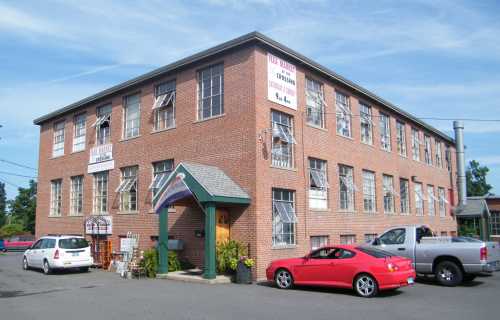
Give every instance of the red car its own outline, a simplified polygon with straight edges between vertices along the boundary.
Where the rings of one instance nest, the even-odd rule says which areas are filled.
[[[381,290],[394,289],[413,284],[416,274],[410,259],[392,255],[392,254],[378,249],[360,246],[340,245],[339,246],[325,247],[313,251],[304,257],[278,260],[272,262],[266,270],[267,279],[276,283],[279,288],[286,289],[290,288],[294,285],[330,286],[354,289],[359,296],[366,297],[373,297]]]

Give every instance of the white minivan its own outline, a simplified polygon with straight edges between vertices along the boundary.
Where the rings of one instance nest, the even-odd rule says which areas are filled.
[[[30,268],[41,268],[45,274],[51,273],[51,271],[59,269],[68,269],[72,268],[87,272],[93,264],[93,259],[91,255],[89,243],[82,236],[68,235],[59,235],[55,236],[46,236],[42,237],[29,248],[25,251],[23,259],[23,269],[27,270]]]

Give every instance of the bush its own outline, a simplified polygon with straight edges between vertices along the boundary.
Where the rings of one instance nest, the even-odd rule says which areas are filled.
[[[217,271],[220,273],[227,273],[235,269],[234,266],[240,258],[242,256],[247,256],[247,251],[246,247],[242,244],[234,240],[229,240],[217,244],[216,252],[217,266]]]
[[[144,259],[142,261],[142,266],[145,270],[148,277],[152,278],[156,277],[158,269],[159,263],[159,254],[157,248],[150,248],[152,249],[145,250],[143,255]],[[169,251],[168,258],[168,270],[169,272],[181,270],[181,265],[176,252],[172,251]]]
[[[23,226],[21,224],[17,224],[13,223],[11,224],[5,225],[0,228],[0,237],[7,238],[11,237],[12,236],[21,234],[25,233]]]
[[[168,258],[168,271],[170,272],[177,271],[181,270],[181,264],[178,258],[178,257],[177,253],[173,251],[169,251]]]

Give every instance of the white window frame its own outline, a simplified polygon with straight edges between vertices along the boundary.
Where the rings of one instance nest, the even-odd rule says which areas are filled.
[[[442,142],[437,139],[435,139],[435,163],[438,168],[443,168],[442,148]]]
[[[350,166],[339,164],[338,168],[339,180],[339,208],[341,211],[352,212],[355,210],[355,204],[354,193],[357,189],[354,183],[354,168]]]
[[[123,139],[129,139],[140,136],[141,108],[141,97],[139,93],[135,94],[129,95],[124,98],[123,117]]]
[[[83,214],[83,190],[84,176],[80,175],[71,177],[70,184],[70,215],[74,216],[78,216]]]
[[[446,199],[446,192],[445,188],[439,187],[438,188],[438,201],[439,213],[440,217],[445,217],[446,215],[447,206],[445,205],[449,202]]]
[[[327,235],[319,235],[317,236],[310,236],[310,242],[311,250],[315,250],[321,248],[321,247],[325,247],[329,245],[329,236]]]
[[[364,103],[360,102],[359,104],[360,112],[360,124],[361,138],[361,142],[369,145],[373,145],[373,124],[372,107]]]
[[[73,152],[77,152],[85,150],[86,140],[86,115],[87,114],[84,113],[77,115],[74,117],[73,136],[73,145],[72,150]]]
[[[65,121],[63,120],[55,123],[54,122],[53,131],[53,144],[52,157],[57,157],[62,156],[64,155],[65,133]]]
[[[296,245],[296,228],[297,220],[295,208],[295,191],[276,188],[272,188],[272,243],[273,247],[294,246]],[[279,211],[279,205],[281,209],[292,207],[293,212],[287,212],[286,215],[288,215],[287,219],[282,219],[282,215]]]
[[[204,120],[219,116],[224,114],[224,66],[222,63],[207,67],[198,71],[198,113],[197,111],[198,120]],[[219,101],[219,110],[217,113],[214,107],[214,102]],[[219,89],[215,89],[218,85]],[[208,110],[208,114],[204,111]],[[204,106],[205,103],[208,106]]]
[[[91,126],[95,127],[96,133],[96,145],[104,145],[110,143],[111,139],[111,119],[112,105],[108,104],[98,107],[96,110],[96,122]]]
[[[375,213],[377,209],[376,196],[376,176],[375,172],[367,170],[362,170],[363,182],[363,209],[365,213]]]
[[[391,137],[390,116],[384,113],[379,113],[380,121],[379,127],[380,129],[380,144],[382,149],[389,152],[392,150]]]
[[[306,112],[307,124],[311,125],[316,127],[325,128],[325,111],[326,103],[324,97],[323,84],[315,80],[306,77]]]
[[[352,137],[352,115],[349,96],[346,95],[340,92],[336,92],[336,116],[337,126],[336,131],[339,135],[350,138]]]
[[[103,171],[101,172],[97,172],[93,174],[93,207],[92,214],[97,215],[104,215],[108,214],[108,199],[109,171]]]
[[[397,148],[399,155],[404,156],[402,157],[407,157],[406,133],[406,127],[405,123],[398,120],[399,121],[396,121],[397,144]]]
[[[416,214],[418,216],[424,216],[424,200],[422,183],[414,183],[415,204]]]
[[[377,239],[378,234],[376,233],[365,233],[364,235],[364,239],[365,243],[372,243],[372,242],[376,237]]]
[[[433,161],[432,160],[432,153],[431,140],[431,136],[429,135],[424,135],[424,159],[426,164],[428,165],[432,165]]]
[[[383,195],[384,209],[384,213],[389,214],[394,214],[395,212],[395,200],[394,181],[394,177],[391,175],[383,174],[382,180],[383,184]]]
[[[285,113],[274,110],[271,110],[271,125],[272,131],[271,140],[271,158],[272,166],[283,168],[294,168],[294,145],[296,142],[294,137],[293,118],[292,116]]]
[[[399,179],[400,187],[400,211],[402,215],[409,215],[411,210],[410,207],[410,195],[409,184],[409,180],[402,178]]]
[[[436,211],[435,207],[435,203],[437,199],[435,196],[434,191],[434,186],[430,185],[427,185],[427,192],[428,210],[428,215],[431,216],[435,216]]]
[[[61,212],[62,204],[62,179],[51,180],[51,191],[49,216],[54,217],[58,217],[62,216],[62,210]]]
[[[175,79],[167,82],[157,85],[155,89],[155,102],[153,106],[154,118],[154,131],[160,131],[173,128],[175,127],[175,113],[176,91],[176,84]]]
[[[309,158],[309,190],[309,207],[313,209],[328,209],[328,188],[327,161],[319,159],[313,158]]]
[[[420,132],[418,129],[412,128],[412,159],[416,161],[420,161],[421,158],[420,153]]]
[[[156,190],[161,189],[171,173],[174,169],[174,159],[168,159],[160,161],[152,163],[152,181],[149,188],[154,194]]]
[[[139,170],[138,166],[131,166],[127,167],[121,168],[121,182],[119,186],[115,191],[119,193],[120,205],[120,211],[124,213],[130,213],[138,211],[138,178]]]
[[[357,244],[356,243],[356,235],[354,234],[341,234],[340,237],[340,244],[345,245]]]

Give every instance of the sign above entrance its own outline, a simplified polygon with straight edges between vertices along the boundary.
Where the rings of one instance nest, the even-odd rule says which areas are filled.
[[[97,215],[88,217],[85,221],[85,234],[94,235],[112,235],[112,216]]]
[[[267,54],[268,66],[268,99],[271,101],[295,110],[297,110],[297,98],[296,75],[296,66],[269,53]]]

